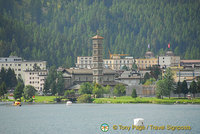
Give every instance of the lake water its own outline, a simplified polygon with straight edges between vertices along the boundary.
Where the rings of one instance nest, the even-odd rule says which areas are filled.
[[[117,134],[121,133],[146,134],[170,134],[174,133],[183,134],[200,134],[200,105],[169,105],[147,104],[74,104],[71,106],[67,106],[64,104],[42,104],[24,105],[21,107],[15,106],[11,106],[11,104],[4,105],[0,104],[0,134],[87,134],[112,133]],[[165,130],[152,130],[149,128],[141,131],[133,129],[127,130],[121,130],[119,125],[132,127],[134,118],[140,118],[144,118],[144,122],[145,128],[149,125],[159,126],[165,126]],[[176,126],[190,126],[192,130],[167,130],[167,125]],[[100,128],[102,123],[106,123],[110,126],[108,132],[103,132]],[[117,125],[117,130],[113,130],[113,125]]]

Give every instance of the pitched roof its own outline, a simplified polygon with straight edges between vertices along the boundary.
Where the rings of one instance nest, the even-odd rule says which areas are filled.
[[[104,38],[98,35],[97,35],[93,37],[91,38],[93,39],[104,39]]]
[[[92,75],[93,74],[93,70],[91,69],[65,69],[67,72],[75,74],[91,74]],[[115,74],[116,72],[116,71],[109,69],[103,69],[103,73],[106,74]]]
[[[200,63],[200,60],[181,60],[181,62],[186,63]]]

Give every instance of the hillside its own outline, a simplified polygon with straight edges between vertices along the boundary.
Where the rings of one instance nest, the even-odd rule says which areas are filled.
[[[127,53],[136,58],[139,57],[143,57],[145,52],[147,49],[147,44],[151,44],[152,51],[157,55],[163,53],[167,50],[167,44],[170,43],[172,48],[175,53],[185,59],[200,59],[200,0],[175,0],[177,1],[162,0],[81,0],[0,0],[0,56],[18,55],[26,59],[43,60],[47,60],[49,65],[63,66],[68,67],[75,65],[76,56],[84,56],[91,55],[92,44],[91,41],[91,37],[96,35],[98,29],[100,35],[104,37],[104,58],[108,57],[108,48],[113,53]]]

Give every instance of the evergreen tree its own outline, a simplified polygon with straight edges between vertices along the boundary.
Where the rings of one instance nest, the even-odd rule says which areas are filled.
[[[188,94],[189,90],[188,89],[187,82],[184,80],[182,83],[181,87],[182,87],[181,93],[185,94],[184,95],[184,98],[186,98],[186,94]]]
[[[197,85],[195,81],[193,80],[191,84],[190,83],[190,88],[189,89],[191,93],[192,93],[194,98],[195,98],[195,94],[197,93]]]
[[[1,82],[5,82],[5,84],[7,80],[7,76],[6,71],[2,66],[0,74],[0,78]]]
[[[56,84],[57,88],[57,92],[59,96],[63,96],[64,94],[64,80],[61,72],[60,74],[59,72],[57,80],[57,86]]]
[[[167,87],[165,80],[166,82],[165,78],[164,80],[159,80],[156,84],[156,97],[159,98],[163,99],[164,94],[165,96],[166,89],[166,85]]]
[[[151,71],[150,72],[151,76],[155,78],[157,81],[160,74],[161,76],[161,72],[162,73],[160,68],[158,66],[154,66],[150,68]]]
[[[15,100],[18,99],[20,99],[21,102],[21,98],[23,93],[23,88],[24,88],[22,83],[18,82],[18,83],[14,91],[14,96]]]
[[[198,79],[197,84],[197,93],[200,93],[200,79]]]
[[[0,85],[0,97],[4,96],[3,97],[5,96],[3,95],[7,93],[6,85],[5,82],[1,82],[3,83]]]
[[[165,94],[167,97],[168,95],[170,99],[170,95],[173,90],[174,92],[175,86],[174,88],[174,83],[175,85],[172,71],[169,67],[168,69],[167,67],[166,72],[163,79],[165,80],[166,87]]]
[[[137,97],[137,93],[135,88],[133,88],[132,95],[131,93],[132,98],[136,98]]]
[[[30,99],[32,99],[33,96],[35,96],[36,90],[33,86],[29,85],[25,86],[23,93],[23,95],[26,100]],[[31,101],[32,101],[33,100],[31,100]]]
[[[144,76],[144,78],[142,84],[144,84],[147,80],[151,78],[151,77],[147,71]]]
[[[182,85],[180,81],[178,81],[176,88],[174,91],[175,94],[178,94],[178,97],[180,97],[180,95],[182,87],[181,88]]]
[[[53,66],[51,67],[50,68],[50,69],[46,79],[45,78],[44,89],[44,93],[46,94],[51,92],[53,95],[55,95],[57,91],[56,92],[57,88],[56,90],[56,85],[57,73],[56,68],[57,67]],[[51,88],[51,91],[50,90]]]

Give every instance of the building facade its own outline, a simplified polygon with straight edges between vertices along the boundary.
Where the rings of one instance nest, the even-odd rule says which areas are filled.
[[[159,63],[160,68],[164,68],[162,69],[170,67],[180,66],[180,56],[159,56],[158,61],[158,65]]]
[[[123,59],[120,58],[116,59],[103,59],[103,67],[105,68],[109,68],[113,70],[120,70],[125,66],[129,68],[130,69],[131,69],[133,64],[134,64],[134,60],[135,61],[133,57],[126,57]],[[77,57],[77,60],[76,67],[82,69],[86,68],[89,69],[93,68],[93,57],[89,56],[81,56]]]
[[[78,56],[77,58],[76,67],[81,69],[85,68],[92,69],[93,67],[93,57],[91,56]]]
[[[125,66],[129,68],[130,69],[131,69],[133,64],[134,64],[134,61],[133,57],[125,57],[124,59],[120,58],[116,59],[104,59],[104,66],[107,68],[109,68],[113,70],[120,70]]]
[[[75,85],[80,85],[81,83],[88,82],[92,83],[93,81],[93,70],[91,69],[63,69],[61,68],[57,70],[63,73],[63,77],[65,82],[65,88],[68,89]],[[103,81],[102,85],[111,85],[112,87],[113,83],[115,86],[115,79],[116,71],[109,69],[103,69],[103,74],[104,74],[102,78],[104,82]]]
[[[180,63],[181,67],[182,66],[186,69],[193,69],[191,68],[195,69],[193,68],[197,69],[200,69],[200,60],[181,60]]]
[[[24,60],[20,57],[15,56],[12,56],[8,57],[1,57],[0,60],[0,70],[2,67],[6,69],[6,70],[10,68],[14,70],[17,78],[20,77],[23,79],[25,85],[30,85],[34,86],[36,90],[41,91],[39,90],[43,90],[43,80],[47,72],[46,69],[46,61],[28,61]],[[34,67],[40,68],[39,71],[34,72],[33,70],[35,70]],[[43,74],[44,72],[45,74],[45,75]],[[28,76],[31,75],[33,76]]]
[[[35,71],[31,70],[28,70],[24,71],[24,82],[25,86],[27,85],[31,85],[38,91],[43,91],[44,87],[45,80],[47,76],[47,71],[45,70],[41,70]]]
[[[34,65],[38,65],[36,66],[40,67],[41,70],[46,70],[46,61],[30,61],[22,60],[22,58],[20,57],[15,56],[11,56],[9,57],[1,57],[0,60],[0,70],[3,66],[6,69],[10,68],[14,70],[16,75],[16,77],[17,77],[21,76],[24,80],[24,71],[28,70],[32,70],[34,69]]]
[[[138,69],[143,70],[147,69],[149,67],[153,67],[154,65],[158,65],[158,58],[145,58],[147,59],[143,58],[145,59],[135,59],[135,64],[137,65]]]

